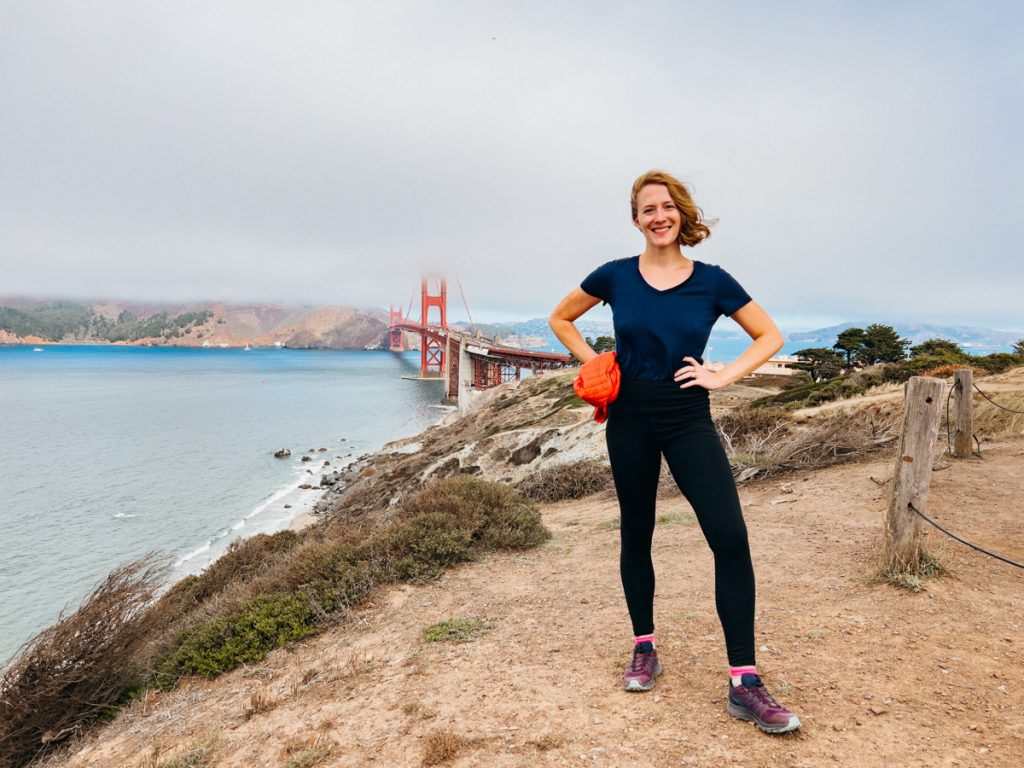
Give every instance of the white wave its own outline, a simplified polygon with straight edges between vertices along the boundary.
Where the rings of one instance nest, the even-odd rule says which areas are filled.
[[[187,554],[174,563],[173,567],[177,568],[196,557],[210,550],[212,545],[212,540],[208,540],[206,543]]]

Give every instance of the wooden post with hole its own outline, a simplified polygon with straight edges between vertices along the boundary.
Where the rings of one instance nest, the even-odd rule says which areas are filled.
[[[940,420],[944,381],[930,377],[912,377],[906,384],[902,428],[896,460],[891,497],[886,519],[885,554],[885,568],[891,572],[917,574],[921,563],[920,532],[920,518],[910,509],[911,504],[924,513],[929,488]]]
[[[973,437],[972,412],[973,388],[973,372],[971,368],[964,368],[954,371],[954,383],[956,403],[956,414],[955,431],[953,439],[953,454],[955,458],[971,458],[973,451],[972,441]]]

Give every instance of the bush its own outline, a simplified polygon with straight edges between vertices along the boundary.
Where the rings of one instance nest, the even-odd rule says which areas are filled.
[[[526,498],[543,503],[550,503],[568,499],[580,499],[611,487],[610,468],[606,462],[592,459],[561,463],[534,473],[520,483],[519,492]]]
[[[286,594],[256,597],[235,614],[216,619],[195,629],[181,638],[179,648],[158,663],[155,678],[156,682],[163,687],[172,687],[181,676],[192,675],[214,676],[234,668],[239,664],[261,660],[273,649],[313,634],[317,631],[314,611],[308,599],[300,595]]]
[[[198,575],[191,575],[176,583],[166,596],[166,601],[181,602],[183,610],[188,610],[221,593],[232,584],[251,580],[256,575],[267,570],[280,555],[287,552],[301,540],[295,531],[285,530],[272,535],[260,534],[244,539],[234,540],[224,554]]]
[[[220,614],[205,619],[178,635],[172,648],[156,662],[156,682],[165,687],[187,674],[217,675],[243,663],[262,659],[270,650],[318,632],[321,622],[337,611],[359,604],[379,585],[395,581],[424,581],[438,577],[451,565],[476,559],[481,553],[495,549],[521,549],[536,545],[549,537],[538,512],[509,487],[462,475],[431,483],[400,506],[390,520],[374,528],[367,525],[330,526],[296,546],[294,536],[266,536],[249,546],[240,545],[221,569],[209,577],[211,583],[224,583],[224,574],[245,574],[252,597],[237,606],[225,600]],[[278,556],[261,570],[254,567],[254,555],[271,552]],[[190,594],[197,589],[194,585],[181,590]]]
[[[321,525],[298,534],[287,532],[240,541],[201,575],[188,577],[154,602],[159,570],[146,560],[112,573],[75,614],[42,633],[7,671],[0,684],[0,765],[22,766],[40,753],[40,744],[54,743],[87,727],[126,702],[132,691],[146,684],[172,688],[183,675],[215,676],[241,664],[262,660],[271,650],[314,634],[346,608],[362,603],[381,584],[401,579],[422,580],[440,575],[444,568],[494,549],[526,549],[550,538],[535,508],[506,485],[460,476],[431,483],[385,516],[355,515],[342,522]]]
[[[147,639],[150,628],[143,607],[153,599],[164,569],[153,556],[148,556],[112,572],[90,594],[76,611],[42,632],[29,642],[0,680],[0,766],[25,766],[80,729],[106,717],[113,705],[124,700],[131,690],[142,682],[144,674],[134,663],[135,652]]]
[[[716,423],[721,433],[728,436],[732,442],[746,441],[752,438],[756,439],[770,433],[776,434],[782,424],[782,431],[786,431],[788,423],[792,418],[788,410],[779,406],[757,407],[746,406],[736,408],[717,418]]]
[[[969,358],[972,366],[983,369],[989,373],[1001,373],[1015,366],[1020,365],[1021,361],[1016,355],[1007,353],[994,353],[989,355]]]
[[[784,390],[777,394],[755,400],[750,405],[756,407],[774,406],[782,405],[792,409],[817,405],[841,398],[851,397],[862,394],[866,391],[866,387],[856,381],[853,377],[848,376],[817,383],[811,383]]]
[[[914,376],[922,375],[923,371],[950,364],[952,361],[945,357],[925,356],[910,359],[895,364],[887,365],[883,368],[882,375],[885,382],[904,383]]]

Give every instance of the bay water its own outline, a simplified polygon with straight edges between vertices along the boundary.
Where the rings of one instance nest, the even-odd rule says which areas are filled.
[[[112,569],[152,550],[166,554],[175,578],[205,568],[237,537],[285,529],[296,515],[311,507],[318,493],[297,488],[302,483],[318,484],[320,473],[335,470],[391,440],[415,434],[438,421],[452,408],[441,404],[442,382],[403,380],[418,373],[418,352],[203,349],[49,345],[42,348],[0,346],[0,667],[31,636],[74,607]],[[278,448],[289,448],[292,456],[282,459],[272,456]]]

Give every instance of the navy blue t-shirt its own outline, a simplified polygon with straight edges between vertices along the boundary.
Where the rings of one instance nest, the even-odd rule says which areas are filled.
[[[700,361],[713,325],[721,315],[730,315],[751,301],[751,297],[730,274],[720,267],[694,260],[692,273],[684,282],[665,290],[655,289],[641,276],[638,256],[606,262],[585,278],[580,287],[588,294],[612,306],[616,343],[617,361],[623,374],[631,378],[653,381],[671,380],[675,371],[686,364],[682,358],[690,355]]]

